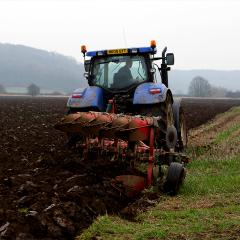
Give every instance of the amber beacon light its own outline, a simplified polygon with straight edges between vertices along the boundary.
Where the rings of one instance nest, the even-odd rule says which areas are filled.
[[[87,51],[86,46],[84,45],[82,45],[81,47],[81,51],[84,55]]]
[[[151,44],[149,45],[153,48],[156,48],[156,41],[155,40],[151,40]]]

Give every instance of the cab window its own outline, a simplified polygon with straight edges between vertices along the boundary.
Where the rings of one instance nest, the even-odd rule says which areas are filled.
[[[109,56],[100,58],[96,58],[93,63],[92,72],[92,81],[93,85],[97,85],[105,88],[116,89],[120,89],[128,87],[131,85],[142,82],[147,81],[148,77],[146,62],[144,57],[136,55],[137,56]]]

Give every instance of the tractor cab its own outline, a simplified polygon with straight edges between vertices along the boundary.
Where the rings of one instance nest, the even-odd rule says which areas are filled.
[[[108,102],[113,99],[116,104],[116,112],[121,113],[129,113],[133,112],[138,114],[138,108],[146,104],[153,104],[163,102],[165,101],[167,95],[172,96],[170,89],[168,89],[168,72],[171,68],[167,65],[173,65],[174,61],[174,57],[172,53],[166,53],[167,48],[164,48],[161,57],[156,57],[157,50],[155,41],[151,41],[150,47],[144,47],[106,50],[92,51],[87,51],[85,44],[81,48],[84,58],[85,74],[83,75],[87,78],[89,87],[83,90],[79,89],[75,90],[72,96],[70,97],[67,105],[72,112],[83,110],[91,110],[105,112],[107,109]],[[155,64],[161,59],[161,64]]]
[[[154,80],[152,71],[152,64],[151,62],[155,53],[156,53],[156,49],[151,47],[144,48],[136,48],[122,49],[108,50],[87,52],[85,56],[90,57],[90,60],[85,60],[85,69],[88,73],[84,75],[88,78],[89,86],[97,86],[112,92],[127,91],[145,82],[153,82]]]
[[[174,55],[171,53],[166,54],[167,48],[163,48],[162,57],[154,57],[157,52],[156,43],[153,39],[151,43],[150,47],[129,48],[125,49],[118,49],[94,51],[87,51],[84,44],[81,49],[84,56],[85,76],[88,80],[89,86],[97,86],[111,92],[127,91],[145,82],[156,82],[160,80],[157,76],[161,75],[161,82],[168,87],[168,76],[167,72],[171,69],[167,65],[174,65]],[[163,60],[160,66],[156,64],[156,60]],[[91,58],[85,60],[85,56]]]

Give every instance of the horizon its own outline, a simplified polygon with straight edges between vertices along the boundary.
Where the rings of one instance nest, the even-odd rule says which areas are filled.
[[[78,59],[73,56],[67,55],[57,52],[45,49],[37,48],[33,46],[30,46],[22,44],[16,44],[5,42],[0,42],[0,44],[3,44],[15,46],[20,46],[28,48],[31,48],[37,50],[43,51],[45,52],[57,54],[68,58],[73,58],[78,64],[82,64],[83,66],[83,62],[79,61],[78,60]],[[214,69],[209,68],[203,69],[199,68],[187,69],[175,69],[173,64],[173,66],[171,68],[172,71],[196,71],[194,70],[201,71],[222,71],[227,72],[227,71],[231,72],[236,71],[240,71],[240,67],[239,69]],[[82,54],[79,49],[80,55],[82,55]],[[129,0],[132,1],[136,1],[134,0]],[[83,60],[83,57],[82,58]]]

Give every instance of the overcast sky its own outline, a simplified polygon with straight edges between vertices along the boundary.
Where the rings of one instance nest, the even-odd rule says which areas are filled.
[[[159,52],[164,46],[168,46],[169,51],[174,52],[176,61],[174,69],[240,69],[240,1],[236,0],[78,0],[61,0],[57,1],[51,0],[33,0],[29,1],[21,0],[0,0],[0,42],[26,45],[75,57],[79,61],[83,62],[80,50],[80,45],[85,44],[89,50],[143,46],[148,46],[151,39],[156,39]]]

